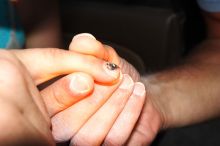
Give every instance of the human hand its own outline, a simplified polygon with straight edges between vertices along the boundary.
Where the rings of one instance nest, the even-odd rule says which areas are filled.
[[[40,95],[29,73],[20,61],[12,54],[7,51],[0,51],[0,65],[1,69],[0,74],[0,100],[1,98],[0,106],[1,110],[0,119],[1,117],[0,126],[1,131],[0,136],[0,145],[11,146],[17,146],[28,145],[39,146],[43,145],[46,146],[50,146],[55,145],[50,130],[50,121]]]
[[[76,71],[81,70],[90,73],[98,81],[105,83],[109,83],[117,80],[118,70],[108,70],[104,64],[104,62],[94,58],[88,57],[80,57],[83,56],[61,50],[55,50],[51,49],[45,50],[39,49],[33,50],[29,50],[21,51],[17,50],[7,51],[2,50],[0,53],[0,65],[2,69],[0,73],[1,88],[0,92],[2,101],[1,105],[2,109],[1,119],[2,119],[0,127],[6,129],[0,136],[2,146],[3,145],[55,145],[50,132],[50,117],[69,106],[68,104],[76,102],[92,91],[93,83],[93,78],[86,74],[80,73],[73,73],[64,77],[39,93],[39,92],[36,86],[54,77]],[[78,83],[82,83],[82,80],[86,82],[87,89],[82,93],[79,88]],[[89,71],[90,63],[97,63],[91,66],[97,66],[96,71]],[[69,61],[74,61],[74,57],[78,57],[75,61],[81,61],[72,66]],[[46,104],[46,109],[43,101],[44,100]],[[75,84],[77,84],[77,88],[75,89]],[[59,91],[55,91],[61,87]],[[47,110],[50,112],[48,116]],[[8,126],[14,127],[12,129]],[[84,61],[79,59],[85,59]],[[13,124],[8,125],[9,123]]]
[[[57,76],[69,74],[69,75],[63,77],[51,85],[41,91],[41,94],[46,105],[47,105],[47,109],[50,115],[51,116],[64,109],[85,97],[92,92],[93,88],[93,80],[100,83],[105,84],[113,84],[118,80],[120,71],[116,67],[115,70],[109,69],[109,63],[93,57],[86,55],[82,55],[78,53],[57,49],[51,49],[37,49],[15,50],[11,51],[24,65],[30,73],[36,85],[43,83]],[[81,73],[78,72],[81,71]]]
[[[107,135],[104,143],[107,143],[107,145],[122,145],[124,144],[133,146],[134,145],[150,145],[150,144],[154,139],[163,124],[163,115],[161,111],[159,109],[154,97],[157,96],[152,93],[150,89],[147,89],[147,95],[145,103],[140,116],[136,125],[133,130],[134,131],[128,131],[126,135],[130,135],[129,139],[123,137],[124,134],[120,128],[122,128],[123,127],[112,128],[115,129],[113,133],[112,135],[110,131],[108,135]],[[104,60],[113,62],[118,65],[122,68],[123,73],[127,73],[132,76],[132,77],[135,81],[139,79],[139,75],[137,71],[127,62],[123,59],[118,56],[114,49],[108,46],[102,45],[99,41],[95,40],[93,36],[91,38],[91,36],[87,34],[85,35],[79,35],[75,37],[70,45],[70,50],[84,54],[91,55],[95,56]],[[124,126],[126,125],[125,123]]]
[[[52,119],[52,127],[53,135],[56,141],[59,142],[67,141],[71,139],[71,145],[77,145],[84,146],[107,144],[121,144],[117,142],[121,142],[123,143],[128,139],[129,135],[133,128],[141,112],[142,107],[145,100],[145,89],[143,84],[139,83],[134,83],[130,76],[125,74],[126,75],[121,76],[119,83],[111,86],[95,84],[94,88],[94,92],[89,96],[83,100],[76,103],[67,109],[55,115]],[[118,136],[118,130],[120,130],[120,134]],[[109,138],[106,139],[107,134]]]
[[[141,111],[143,105],[145,100],[145,89],[143,84],[139,83],[134,83],[129,75],[122,75],[118,83],[112,86],[99,84],[95,84],[93,93],[85,99],[78,102],[73,105],[67,109],[58,113],[52,117],[52,129],[53,135],[56,141],[59,142],[67,141],[71,139],[71,145],[101,145],[102,143],[106,144],[111,141],[109,141],[109,138],[113,138],[112,140],[120,140],[123,144],[127,140],[130,134],[136,123]],[[118,132],[119,129],[121,132],[120,138],[115,136]],[[109,135],[108,139],[105,139],[107,135]],[[125,121],[129,124],[124,125]],[[93,135],[90,135],[92,131]]]
[[[89,34],[87,34],[83,33],[85,34],[80,34],[75,36],[70,44],[69,48],[72,52],[73,51],[87,55],[91,55],[98,58],[117,64],[121,69],[122,73],[127,74],[129,74],[135,82],[139,81],[140,77],[140,75],[133,65],[132,65],[124,59],[119,56],[113,48],[107,45],[104,45],[100,42],[95,40],[95,37]]]

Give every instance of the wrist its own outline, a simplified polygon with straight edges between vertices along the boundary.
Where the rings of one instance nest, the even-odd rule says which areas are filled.
[[[146,88],[147,102],[151,102],[152,105],[154,109],[155,109],[159,116],[160,122],[159,130],[163,130],[168,128],[169,126],[169,122],[168,111],[165,102],[162,100],[165,99],[165,95],[162,94],[162,87],[158,79],[157,78],[158,74],[153,74],[151,75],[146,75],[141,77],[141,80],[144,84]]]
[[[160,114],[161,119],[162,123],[162,129],[180,127],[188,125],[193,124],[207,120],[211,118],[219,116],[220,111],[219,102],[219,85],[220,81],[218,65],[212,64],[207,65],[199,64],[193,64],[187,63],[171,69],[155,74],[143,77],[142,78],[147,90],[150,99]]]
[[[189,83],[193,80],[194,76],[192,72],[191,74],[190,71],[189,66],[180,65],[180,66],[153,74],[142,77],[142,79],[147,89],[146,90],[149,96],[150,97],[148,97],[158,112],[160,116],[161,122],[161,130],[177,127],[183,126],[189,123],[191,123],[190,113],[189,109],[190,109],[193,103],[191,103],[191,93],[188,94],[188,92],[193,92],[192,90],[188,88],[191,83]],[[182,115],[186,115],[186,117],[182,116]],[[187,118],[188,115],[189,118]]]

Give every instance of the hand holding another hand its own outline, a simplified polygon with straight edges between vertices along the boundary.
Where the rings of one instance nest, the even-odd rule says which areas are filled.
[[[82,115],[74,116],[69,116],[74,111],[71,111],[72,106],[69,111],[64,111],[55,116],[53,123],[55,123],[56,126],[58,122],[62,126],[60,127],[54,126],[54,133],[56,138],[62,141],[65,136],[68,139],[72,137],[72,145],[99,145],[102,143],[105,145],[124,145],[124,144],[133,146],[134,145],[148,145],[152,142],[160,128],[162,127],[162,114],[158,110],[150,97],[148,93],[145,101],[145,90],[142,83],[134,83],[133,91],[128,91],[132,89],[120,90],[120,86],[119,87],[113,94],[113,89],[111,92],[112,94],[103,106],[97,111],[92,113],[90,119],[84,119],[84,122],[75,124],[70,121],[78,121],[73,119],[86,118]],[[117,54],[111,47],[102,45],[102,44],[89,35],[79,35],[74,38],[70,46],[70,50],[87,55],[92,55],[98,58],[118,64],[122,69],[122,73],[126,73],[132,76],[135,81],[138,81],[139,75],[137,71],[128,63],[124,59],[120,58]],[[112,102],[112,106],[121,109],[114,113],[116,115],[111,119],[108,113],[115,112],[109,107],[109,111],[103,109],[107,109],[110,101],[114,99],[115,93],[120,92],[121,98],[123,97],[129,101],[120,104],[125,107],[123,108]],[[100,96],[107,96],[111,95],[103,92],[100,92],[103,94],[97,94]],[[105,125],[105,121],[109,121],[109,123]],[[130,95],[125,93],[123,92],[130,92]],[[78,104],[80,104],[80,102],[73,106],[73,108]],[[66,128],[62,129],[64,124]],[[79,108],[84,110],[87,108]],[[117,119],[113,118],[117,116]],[[126,79],[128,75],[124,78]],[[76,125],[78,124],[78,128]],[[104,90],[98,91],[99,92]]]
[[[41,145],[54,145],[50,132],[50,117],[52,120],[52,132],[55,139],[60,142],[64,141],[71,140],[71,145],[125,145],[146,145],[151,143],[162,124],[161,116],[149,96],[145,101],[145,88],[143,84],[138,81],[140,76],[134,67],[119,57],[115,51],[110,46],[105,46],[93,38],[81,35],[76,37],[70,45],[70,51],[55,49],[33,49],[21,50],[1,51],[1,58],[0,66],[5,69],[0,72],[1,76],[1,93],[3,111],[1,115],[4,120],[1,125],[7,125],[9,121],[14,121],[13,125],[14,129],[8,129],[0,137],[4,139],[5,144],[17,145],[18,141],[22,145],[30,144]],[[51,79],[61,75],[65,75],[54,83],[40,91],[35,87]],[[119,70],[107,62],[112,62],[120,66],[122,70],[122,75]],[[9,92],[10,88],[15,92]],[[12,134],[13,132],[14,136],[6,136]],[[26,141],[26,137],[31,137],[27,140]],[[10,78],[6,77],[10,75]],[[21,134],[18,133],[25,132]]]
[[[50,122],[50,118],[57,113],[67,108],[71,105],[84,98],[93,91],[93,87],[94,81],[105,84],[110,84],[117,81],[120,73],[119,70],[109,70],[107,65],[108,63],[95,58],[68,51],[49,48],[51,49],[38,49],[16,50],[12,50],[8,51],[4,50],[0,50],[0,68],[1,66],[0,76],[1,88],[0,86],[1,107],[1,111],[0,118],[1,116],[0,128],[4,131],[0,135],[0,145],[34,145],[38,146],[45,145],[55,145],[50,129],[51,124]],[[57,76],[63,75],[70,74],[63,77],[51,85],[41,91],[38,90],[36,86],[49,80]],[[96,70],[90,70],[91,66],[96,67]],[[79,71],[86,72],[81,74]]]

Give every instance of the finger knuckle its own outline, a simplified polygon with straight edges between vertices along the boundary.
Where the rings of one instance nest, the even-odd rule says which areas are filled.
[[[108,137],[110,138],[106,138],[103,144],[103,146],[122,146],[123,144],[117,139],[119,138],[113,137]]]
[[[82,139],[76,138],[78,139],[73,139],[71,142],[71,146],[93,146],[97,145],[96,141],[95,140],[87,139],[89,138],[83,139]]]
[[[59,88],[61,87],[55,86],[51,86],[51,94],[52,92],[51,98],[52,96],[55,100],[58,107],[62,109],[68,105],[68,103],[66,103],[64,99],[63,99]],[[64,85],[62,88],[66,88],[67,89]],[[67,92],[68,90],[63,89]]]
[[[89,56],[85,58],[84,62],[87,68],[89,68],[91,72],[95,72],[101,68],[99,67],[103,64],[103,60],[97,59],[97,58],[93,56]],[[91,69],[92,68],[94,69]]]
[[[56,59],[66,55],[66,51],[62,50],[61,52],[61,49],[53,48],[49,48],[42,51],[44,51],[45,58],[50,59],[52,60],[50,61],[54,61],[52,62],[56,61]]]
[[[89,56],[88,58],[87,56],[87,60],[90,64],[91,62],[91,65],[94,65],[95,62],[95,64],[100,62],[101,62],[101,61],[97,59],[97,58],[93,56]]]

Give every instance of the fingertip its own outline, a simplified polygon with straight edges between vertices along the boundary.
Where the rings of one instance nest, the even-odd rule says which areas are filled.
[[[94,82],[92,77],[84,73],[76,72],[63,77],[41,91],[41,95],[42,95],[48,111],[50,116],[52,116],[57,113],[65,109],[79,101],[87,97],[88,97],[88,95],[92,93],[94,86]]]
[[[96,40],[96,39],[92,34],[88,33],[82,33],[75,35],[72,40],[73,41],[81,37],[85,37]]]
[[[93,35],[86,33],[81,33],[83,34],[79,34],[75,36],[74,36],[69,46],[69,50],[75,51],[79,53],[88,54],[90,55],[90,53],[99,53],[101,49],[99,49],[103,47],[101,43],[98,41],[96,39]]]
[[[113,84],[118,82],[122,77],[123,76],[121,72],[121,70],[116,64],[108,62],[104,62],[103,66],[104,72],[101,74],[105,75],[101,78],[101,76],[99,76],[99,81],[101,82],[105,81],[107,83]],[[102,69],[101,72],[103,71]],[[101,75],[100,72],[99,74]]]
[[[146,93],[145,86],[144,84],[140,82],[136,82],[135,84],[134,91],[133,93],[138,96],[142,96],[141,97],[145,96]]]
[[[100,59],[107,60],[108,60],[109,55],[108,54],[108,50],[105,49],[102,43],[97,40],[96,39],[94,36],[88,33],[81,33],[83,34],[79,34],[73,37],[72,41],[69,46],[69,50],[73,51],[87,55],[91,55],[96,57]]]
[[[93,35],[86,33],[81,33],[83,34],[79,34],[75,36],[74,36],[69,46],[69,50],[75,51],[81,53],[83,53],[84,50],[88,51],[92,51],[94,47],[95,48],[99,47],[100,44],[96,42],[98,42]]]
[[[93,91],[94,86],[94,82],[93,78],[89,75],[85,73],[81,72],[75,72],[77,73],[73,73],[70,77],[69,75],[70,79],[69,87],[73,94],[78,97],[81,96],[85,96],[89,94]]]
[[[134,84],[133,79],[127,74],[123,74],[123,80],[119,87],[120,89],[124,89],[127,90],[133,88]]]

